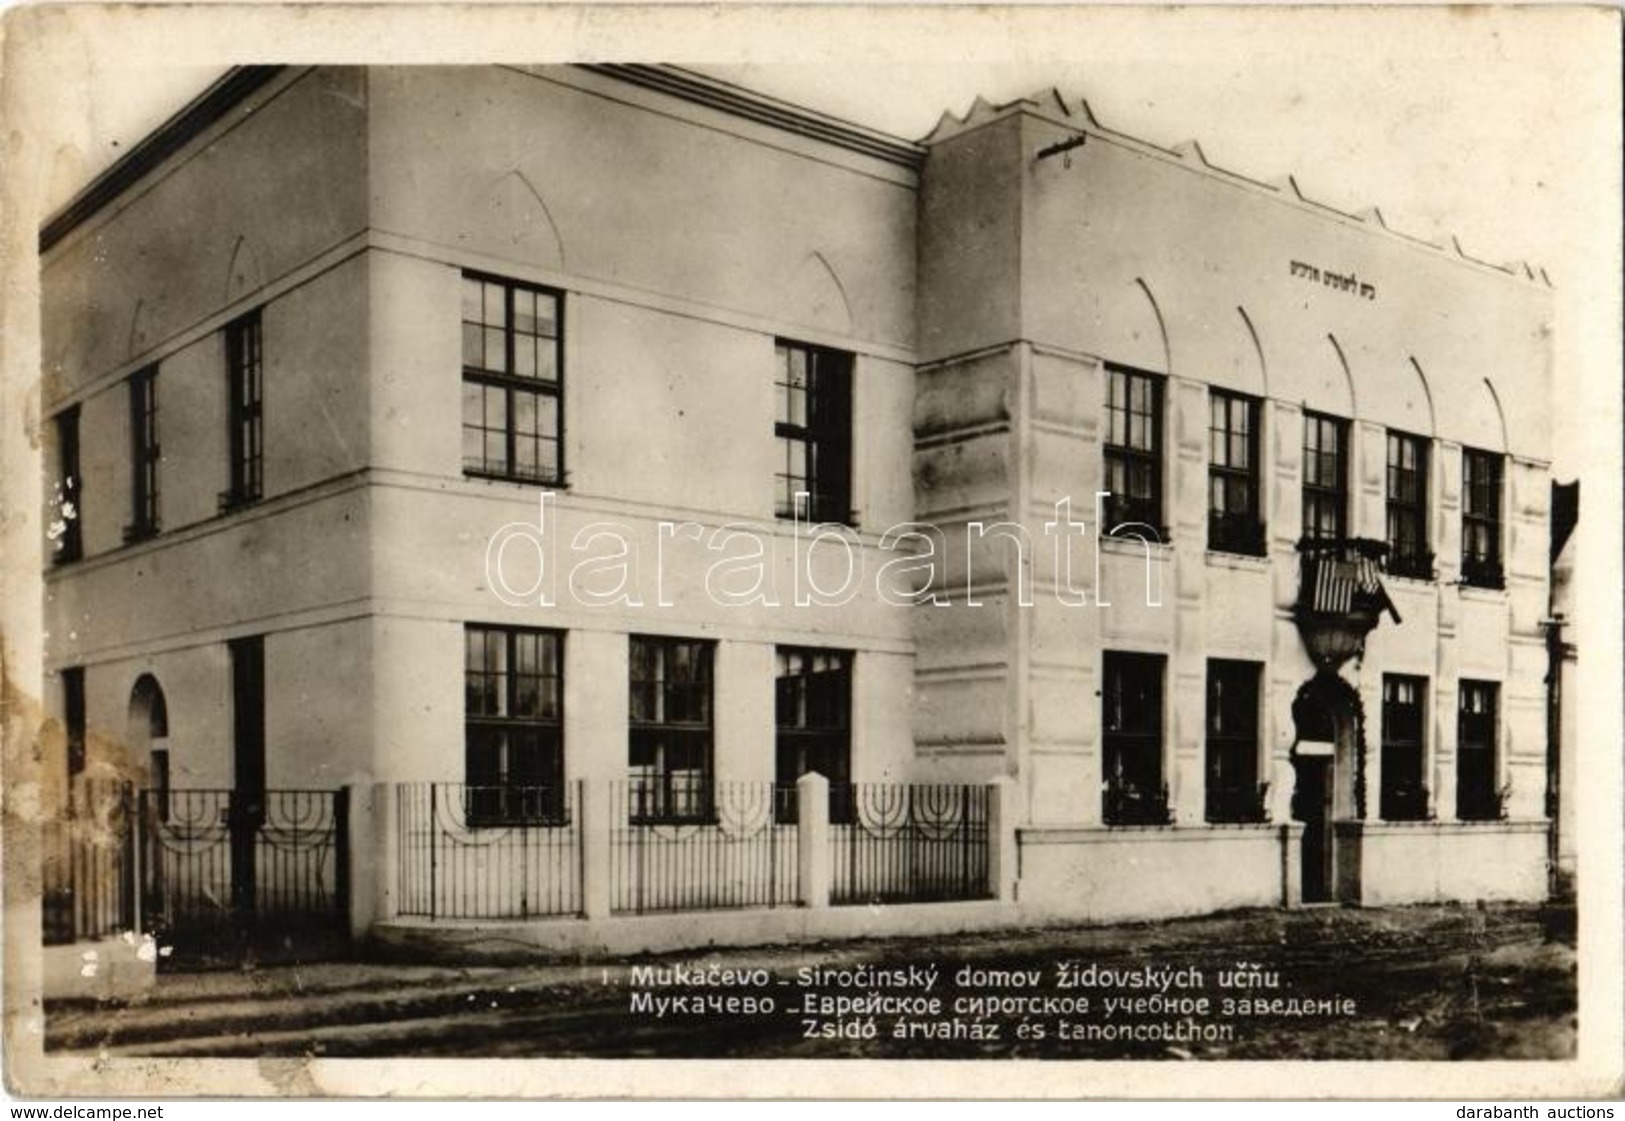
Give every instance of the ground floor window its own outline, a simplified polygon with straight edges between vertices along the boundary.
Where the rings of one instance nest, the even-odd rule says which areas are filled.
[[[493,824],[556,818],[563,813],[563,634],[551,631],[478,625],[465,627],[465,678],[467,815],[472,824]]]
[[[1104,652],[1103,657],[1102,721],[1103,799],[1103,820],[1109,825],[1165,824],[1169,818],[1162,759],[1163,691],[1166,659],[1161,655]]]
[[[1495,820],[1502,815],[1497,783],[1496,741],[1498,706],[1498,685],[1490,681],[1461,681],[1458,726],[1456,817],[1461,820]]]
[[[634,821],[691,821],[708,819],[712,813],[713,693],[714,642],[633,635],[630,640],[630,700],[629,747],[630,813]]]
[[[1252,662],[1209,660],[1207,678],[1205,797],[1206,819],[1214,824],[1263,821],[1263,790],[1259,784],[1258,710],[1261,664]]]
[[[814,771],[829,780],[831,821],[850,821],[851,679],[852,655],[845,651],[808,648],[779,647],[776,652],[775,706],[776,712],[776,785],[789,788],[803,775]],[[780,794],[779,820],[795,821],[795,801],[792,793]]]
[[[1428,815],[1428,791],[1424,783],[1424,734],[1426,678],[1400,675],[1383,675],[1380,817],[1386,820],[1424,820]]]

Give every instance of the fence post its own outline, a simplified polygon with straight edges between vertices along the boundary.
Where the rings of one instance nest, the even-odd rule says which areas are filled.
[[[1010,776],[998,776],[989,782],[987,812],[988,874],[988,890],[994,899],[1010,902],[1015,900],[1018,871],[1015,786]]]
[[[612,830],[618,811],[624,808],[614,805],[618,784],[581,780],[577,789],[577,812],[579,816],[581,895],[583,916],[589,920],[607,918],[611,912],[611,880]]]
[[[829,831],[829,782],[817,772],[807,772],[796,781],[798,845],[798,869],[802,905],[811,908],[826,908],[830,905],[831,871]]]
[[[399,912],[400,842],[400,816],[396,783],[376,782],[370,785],[369,830],[356,829],[357,838],[365,837],[376,856],[370,884],[359,878],[354,881],[358,907],[363,896],[370,896],[370,924],[396,918]]]

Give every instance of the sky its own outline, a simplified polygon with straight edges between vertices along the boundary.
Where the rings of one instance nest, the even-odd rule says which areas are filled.
[[[1389,227],[1448,246],[1453,235],[1472,256],[1498,263],[1526,260],[1549,271],[1558,302],[1558,383],[1604,377],[1591,335],[1619,319],[1615,286],[1597,280],[1618,275],[1618,26],[1561,10],[1141,9],[920,9],[876,7],[830,23],[813,9],[742,9],[734,22],[691,9],[682,23],[669,8],[635,23],[606,17],[559,23],[508,24],[471,8],[428,45],[398,21],[366,31],[271,24],[267,38],[195,27],[169,50],[156,28],[135,24],[112,36],[59,31],[58,40],[84,34],[83,66],[64,77],[57,99],[61,136],[42,195],[52,209],[220,74],[225,63],[300,57],[316,61],[408,56],[412,61],[549,60],[578,51],[603,60],[670,61],[900,136],[923,137],[945,109],[962,115],[978,94],[996,102],[1054,87],[1070,102],[1085,98],[1102,125],[1162,145],[1197,138],[1211,162],[1266,181],[1291,172],[1306,196],[1348,211],[1380,206]],[[1576,416],[1559,410],[1556,472],[1570,476],[1595,455]],[[243,57],[244,43],[264,42],[255,57]]]

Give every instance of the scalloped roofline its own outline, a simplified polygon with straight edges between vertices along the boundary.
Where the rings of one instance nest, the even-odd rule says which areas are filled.
[[[1078,98],[1072,107],[1057,87],[1050,87],[1026,96],[995,104],[978,95],[963,116],[946,110],[928,135],[919,142],[928,148],[973,132],[1019,112],[1029,113],[1048,122],[1178,164],[1196,173],[1228,181],[1248,189],[1264,192],[1280,201],[1323,216],[1353,222],[1455,260],[1549,290],[1554,287],[1545,268],[1520,259],[1501,264],[1467,253],[1457,235],[1451,233],[1448,246],[1392,227],[1377,204],[1355,211],[1348,211],[1305,194],[1291,172],[1266,181],[1211,162],[1197,140],[1189,139],[1168,147],[1102,125],[1085,98]]]
[[[1502,265],[1468,253],[1454,234],[1448,247],[1393,228],[1376,205],[1352,213],[1305,195],[1292,173],[1267,181],[1212,163],[1195,138],[1167,147],[1104,126],[1081,96],[1072,103],[1054,86],[996,105],[978,95],[963,116],[946,110],[926,138],[911,141],[702,74],[665,64],[577,64],[580,68],[918,171],[924,164],[929,148],[1021,112],[1175,163],[1197,173],[1229,181],[1315,213],[1355,223],[1477,267],[1548,289],[1554,287],[1544,268],[1519,259]],[[43,254],[242,102],[291,67],[273,65],[233,67],[87,184],[41,225],[38,250]]]

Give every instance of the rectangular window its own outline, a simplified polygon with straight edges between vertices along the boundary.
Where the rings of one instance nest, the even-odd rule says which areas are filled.
[[[462,357],[463,373],[462,454],[465,473],[475,476],[559,485],[563,483],[562,448],[562,295],[552,290],[466,273],[462,279]]]
[[[1459,820],[1496,820],[1503,815],[1498,787],[1496,750],[1498,705],[1498,683],[1462,680],[1460,687],[1458,730],[1456,814]]]
[[[221,509],[229,510],[258,501],[263,496],[263,446],[262,437],[263,367],[262,327],[260,313],[257,309],[230,324],[226,330],[228,369],[229,450],[230,462],[229,490],[221,496]]]
[[[1162,512],[1162,471],[1161,467],[1163,380],[1157,376],[1108,365],[1107,370],[1107,427],[1104,445],[1104,488],[1110,494],[1105,507],[1105,531],[1127,523],[1141,523],[1161,533],[1164,527]]]
[[[159,530],[159,471],[160,451],[158,434],[157,367],[150,367],[133,375],[129,381],[130,421],[130,446],[132,489],[132,523],[124,529],[125,542],[138,541],[155,535]]]
[[[1103,738],[1103,818],[1107,825],[1165,824],[1169,819],[1162,761],[1164,656],[1107,652],[1103,654],[1102,724]]]
[[[1387,435],[1387,570],[1395,574],[1421,579],[1431,579],[1433,556],[1428,544],[1427,518],[1428,470],[1428,444],[1422,438],[1391,431]]]
[[[79,432],[80,408],[75,405],[58,414],[55,419],[58,467],[57,492],[50,530],[54,545],[53,561],[57,563],[67,563],[81,559],[83,552],[82,536],[83,504]]]
[[[714,644],[706,641],[633,636],[630,641],[630,695],[629,760],[632,819],[646,821],[704,821],[712,816],[712,679]]]
[[[1400,675],[1383,675],[1380,815],[1384,820],[1399,821],[1427,819],[1429,793],[1423,781],[1426,678]]]
[[[86,705],[84,668],[71,666],[60,671],[63,690],[63,710],[66,746],[66,769],[70,779],[84,770],[86,763]]]
[[[1259,749],[1258,726],[1259,684],[1262,666],[1254,662],[1209,660],[1207,676],[1206,730],[1206,821],[1217,823],[1257,822],[1264,820],[1263,791],[1259,784]]]
[[[846,524],[852,521],[851,498],[852,355],[781,340],[775,345],[775,433],[778,445],[778,466],[775,473],[776,511],[780,518],[798,517],[808,521]]]
[[[1472,449],[1463,449],[1463,475],[1462,580],[1469,585],[1499,589],[1504,586],[1501,556],[1502,457],[1493,453]]]
[[[563,634],[552,631],[472,625],[465,626],[465,767],[468,819],[475,825],[559,819],[563,813]]]
[[[792,786],[801,776],[814,771],[829,781],[831,821],[850,822],[850,720],[852,655],[846,651],[779,647],[776,652],[775,706],[776,710],[776,783],[782,787]],[[781,804],[780,821],[793,821],[794,796],[786,793]]]
[[[1208,549],[1257,556],[1264,555],[1264,529],[1260,511],[1259,401],[1213,389],[1210,393],[1210,440]]]
[[[1310,540],[1336,540],[1346,536],[1347,516],[1347,473],[1348,423],[1340,419],[1306,411],[1304,415],[1303,484],[1303,537]]]

